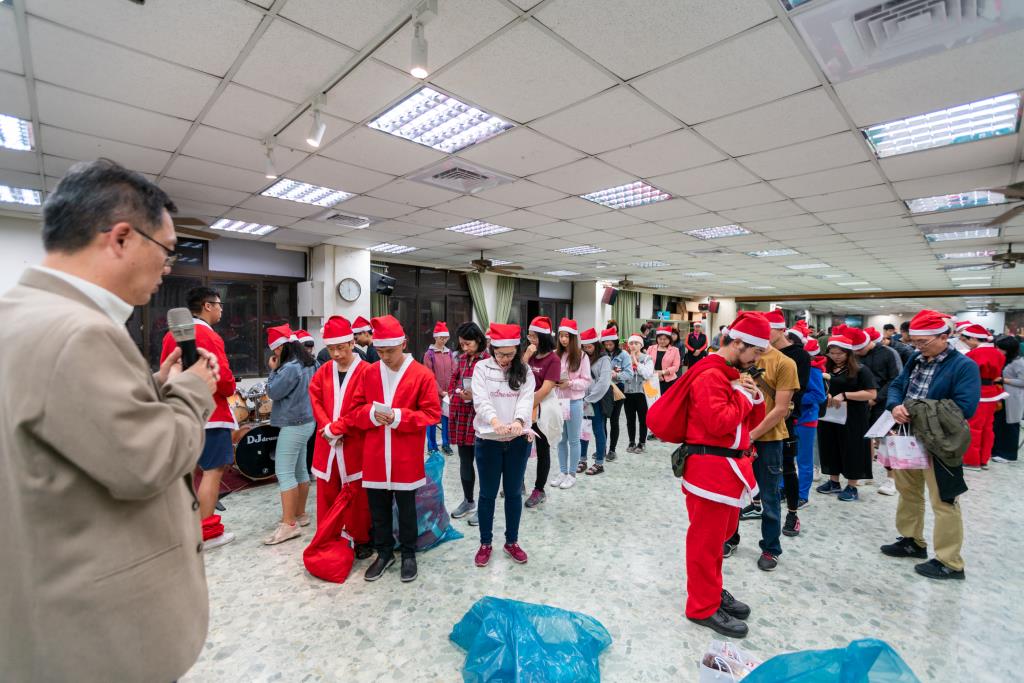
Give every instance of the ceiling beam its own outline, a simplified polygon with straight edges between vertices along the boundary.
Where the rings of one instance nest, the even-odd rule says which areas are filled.
[[[33,62],[27,26],[25,0],[13,0],[13,8],[16,30],[19,40],[19,46],[29,103],[32,128],[35,146],[35,154],[38,166],[38,173],[40,177],[40,195],[43,200],[48,196],[43,158],[41,123],[39,112]]]
[[[1020,295],[1024,294],[1024,288],[964,288],[960,289],[895,291],[886,291],[851,293],[803,294],[796,294],[761,296],[750,296],[736,297],[737,303],[753,303],[799,301],[861,300],[905,298],[910,299],[948,297],[961,297],[974,295],[991,296]]]

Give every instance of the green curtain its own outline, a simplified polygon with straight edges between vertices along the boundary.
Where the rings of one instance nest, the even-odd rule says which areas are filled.
[[[516,284],[516,279],[512,277],[502,276],[498,276],[497,281],[497,298],[495,316],[494,322],[504,324],[508,322],[508,318],[511,311]]]
[[[475,272],[467,274],[467,281],[474,309],[480,325],[482,329],[486,331],[489,326],[489,320],[486,307],[484,292],[481,275]]]
[[[379,317],[389,314],[389,296],[373,293],[371,293],[371,317]],[[371,264],[371,271],[385,275],[386,271],[386,266],[382,265]]]
[[[630,291],[620,290],[615,303],[612,307],[612,318],[617,321],[620,339],[626,339],[631,334],[639,331],[639,322],[635,315],[640,296],[638,292]]]

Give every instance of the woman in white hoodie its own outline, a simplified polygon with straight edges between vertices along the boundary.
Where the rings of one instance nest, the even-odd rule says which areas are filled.
[[[517,563],[527,563],[527,555],[518,544],[518,531],[523,508],[522,489],[531,448],[527,429],[532,422],[535,382],[533,374],[521,358],[521,332],[518,325],[491,324],[489,334],[491,355],[476,365],[472,378],[472,391],[475,413],[473,424],[475,435],[475,458],[479,480],[478,514],[481,543],[475,557],[475,565],[482,568],[488,564],[492,551],[494,510],[499,487],[503,481],[505,517],[505,552]]]

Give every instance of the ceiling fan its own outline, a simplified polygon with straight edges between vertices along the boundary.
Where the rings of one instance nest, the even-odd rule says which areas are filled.
[[[208,240],[213,240],[218,239],[220,235],[210,232],[204,232],[194,229],[197,228],[209,229],[208,222],[198,218],[186,216],[178,216],[176,215],[171,217],[177,234],[192,237]]]
[[[642,285],[630,280],[628,275],[624,275],[622,279],[614,283],[613,286],[618,289],[625,290],[635,290],[640,289],[652,291],[658,291],[660,288]]]
[[[506,265],[496,266],[493,261],[484,257],[484,252],[481,250],[479,259],[475,259],[470,262],[472,272],[483,273],[492,272],[507,275],[518,275],[517,271],[523,270],[523,266],[513,265]]]
[[[1002,194],[1007,199],[1007,203],[1024,202],[1024,181],[1020,181],[1001,188],[994,188],[988,191]],[[1021,203],[989,221],[986,225],[992,227],[1002,225],[1006,223],[1024,212],[1024,203]]]
[[[990,270],[999,268],[1004,269],[1012,269],[1016,267],[1018,263],[1024,263],[1024,253],[1012,251],[1012,243],[1009,244],[1006,252],[1001,253],[997,253],[991,256],[991,263],[987,264],[967,265],[946,265],[937,269],[945,271],[970,270]],[[1024,213],[1024,204],[1020,208]]]

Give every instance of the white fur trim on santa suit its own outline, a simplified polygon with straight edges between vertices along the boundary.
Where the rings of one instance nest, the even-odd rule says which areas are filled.
[[[384,434],[385,482],[363,482],[364,488],[370,488],[392,490],[415,490],[426,483],[425,477],[415,482],[407,483],[393,483],[392,478],[392,429],[385,429]],[[382,387],[384,394],[384,404],[389,406],[393,400],[395,392],[403,376],[413,360],[411,356],[406,355],[402,367],[397,373],[392,386],[388,379],[388,370],[384,364],[380,363],[380,370]],[[391,426],[396,426],[400,420],[400,409],[394,409],[395,419]],[[370,405],[370,419],[373,424],[380,426],[373,416],[373,406]]]
[[[991,397],[983,397],[978,400],[981,402],[994,402],[1002,400],[1009,396],[1008,392],[1003,391],[1003,392],[995,396]]]
[[[758,494],[759,488],[756,483],[751,488],[748,482],[744,479],[737,466],[732,458],[727,458],[731,467],[744,486],[743,496],[739,498],[735,498],[728,496],[702,488],[686,480],[684,475],[682,479],[682,486],[688,491],[693,494],[703,498],[735,507],[744,507],[748,501]],[[720,457],[718,456],[698,456],[687,456],[690,457]]]
[[[406,341],[406,337],[404,335],[403,337],[382,339],[374,338],[372,343],[374,347],[381,347],[386,348],[400,345]]]
[[[344,460],[344,440],[330,431],[330,423],[323,430],[324,435],[333,440],[331,444],[326,471],[322,472],[311,467],[313,474],[319,478],[329,480],[332,467],[336,462],[342,484],[362,478],[362,472],[348,473]],[[340,418],[344,396],[355,369],[359,363],[364,362],[358,354],[353,354],[353,361],[350,365],[346,374],[344,382],[339,382],[339,368],[336,361],[331,361],[333,368],[332,374],[333,388],[332,422]]]
[[[729,338],[739,340],[758,347],[765,349],[769,346],[770,341],[738,330],[734,330],[726,328],[725,332]]]

